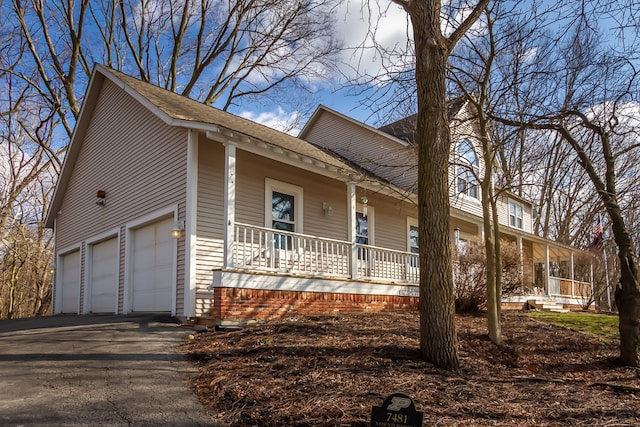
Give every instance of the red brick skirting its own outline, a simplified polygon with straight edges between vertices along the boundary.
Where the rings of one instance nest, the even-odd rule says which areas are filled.
[[[350,294],[270,290],[240,289],[236,288],[214,288],[214,303],[211,312],[211,316],[220,321],[233,321],[262,320],[296,314],[307,315],[333,314],[355,312],[375,312],[398,309],[418,309],[418,297],[402,296]]]

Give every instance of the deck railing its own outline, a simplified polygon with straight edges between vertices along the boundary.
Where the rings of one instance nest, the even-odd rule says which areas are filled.
[[[345,241],[295,233],[251,225],[236,223],[234,227],[233,267],[252,270],[322,276],[366,279],[379,281],[403,283],[418,283],[419,278],[418,255],[411,253],[359,244],[355,244]]]

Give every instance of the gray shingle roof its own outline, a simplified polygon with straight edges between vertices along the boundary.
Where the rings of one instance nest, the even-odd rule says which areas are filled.
[[[329,153],[303,140],[252,121],[218,109],[143,81],[137,79],[115,70],[102,66],[97,67],[103,73],[110,73],[127,86],[142,96],[171,119],[184,122],[185,126],[202,124],[219,126],[224,128],[265,142],[345,170],[356,172],[352,167]]]

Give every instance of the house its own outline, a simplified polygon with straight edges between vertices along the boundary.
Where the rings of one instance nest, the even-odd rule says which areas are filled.
[[[53,297],[54,313],[97,313],[166,312],[179,317],[210,319],[218,323],[243,322],[291,313],[324,313],[418,307],[418,254],[414,156],[411,143],[385,129],[375,129],[321,106],[297,138],[178,95],[97,64],[92,76],[49,210],[45,226],[54,229],[56,269]],[[507,194],[501,198],[500,219],[508,228],[508,236],[522,251],[522,272],[531,275],[542,264],[539,283],[544,293],[561,294],[571,303],[584,283],[548,275],[544,266],[570,262],[575,250],[534,236],[531,232],[532,205]],[[477,184],[465,170],[484,167],[474,154],[473,128],[454,125],[459,155],[453,169],[451,234],[458,244],[481,239],[481,218]],[[462,104],[454,114],[456,121],[466,113]]]

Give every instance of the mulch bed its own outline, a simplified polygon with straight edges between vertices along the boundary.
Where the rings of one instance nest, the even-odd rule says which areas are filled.
[[[416,312],[401,312],[313,317],[297,317],[271,321],[234,332],[193,332],[181,349],[200,370],[192,382],[195,393],[212,412],[216,421],[226,426],[369,426],[372,406],[379,406],[388,395],[397,392],[405,393],[414,400],[417,410],[424,412],[424,425],[463,426],[515,425],[520,426],[581,426],[640,426],[640,371],[621,366],[618,357],[618,343],[540,322],[521,312],[503,312],[503,332],[507,345],[500,349],[489,341],[486,334],[486,319],[481,316],[457,316],[461,372],[453,373],[436,368],[422,359],[418,349],[419,316]]]

